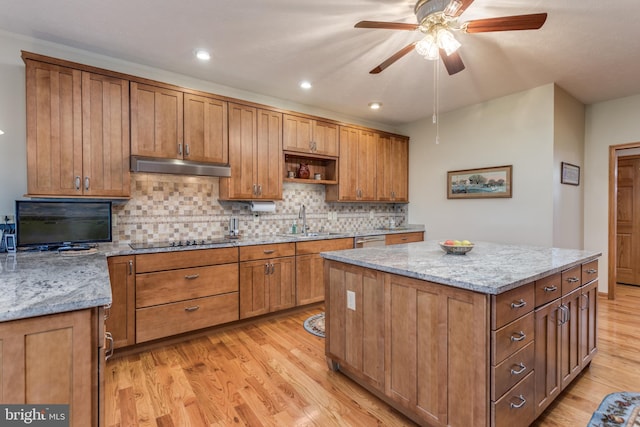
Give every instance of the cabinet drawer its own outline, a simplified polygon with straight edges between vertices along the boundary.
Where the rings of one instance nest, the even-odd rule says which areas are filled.
[[[582,283],[583,285],[592,281],[598,278],[598,260],[595,260],[588,263],[582,265]]]
[[[562,281],[560,273],[557,273],[535,281],[535,306],[539,307],[546,304],[551,301],[562,296]]]
[[[385,239],[385,244],[390,245],[415,242],[419,242],[424,240],[424,232],[411,232],[409,233],[386,234]]]
[[[280,257],[293,256],[295,255],[295,242],[290,243],[270,244],[266,245],[244,246],[240,248],[240,261],[247,261]]]
[[[300,255],[313,254],[327,251],[331,251],[347,249],[352,249],[354,246],[354,242],[353,238],[342,238],[338,239],[322,240],[300,242],[296,242],[296,255]]]
[[[534,337],[534,313],[532,312],[495,331],[492,331],[492,364],[497,365],[514,353],[533,341]]]
[[[231,263],[238,261],[238,249],[234,247],[229,248],[204,249],[196,250],[179,250],[171,252],[136,255],[136,273],[142,273],[183,268],[197,267],[211,265]]]
[[[492,404],[492,415],[495,427],[513,427],[520,426],[525,427],[530,425],[534,420],[534,375],[532,371],[524,380],[510,390],[501,398],[496,402]]]
[[[492,296],[493,308],[492,325],[492,329],[497,329],[533,310],[535,305],[535,299],[534,284],[533,282],[500,294]]]
[[[562,283],[562,295],[565,295],[578,288],[582,284],[581,277],[581,266],[577,266],[567,270],[566,270],[561,273]]]
[[[136,342],[138,343],[169,336],[204,328],[237,320],[239,316],[239,306],[238,291],[227,294],[202,298],[180,302],[139,309],[136,310]]]
[[[534,369],[534,343],[531,342],[523,348],[512,355],[496,366],[492,366],[492,400],[498,400],[504,393],[518,382],[524,378]]]
[[[168,303],[238,291],[238,263],[194,268],[142,274],[136,274],[136,308]]]

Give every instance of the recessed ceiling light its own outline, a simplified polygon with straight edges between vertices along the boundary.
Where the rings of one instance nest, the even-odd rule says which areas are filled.
[[[200,60],[205,61],[210,60],[210,56],[211,57],[209,52],[203,49],[197,49],[195,52],[196,57]]]
[[[300,87],[303,89],[307,89],[307,90],[311,88],[312,86],[312,84],[308,81],[303,81],[300,83]]]
[[[377,110],[381,108],[382,104],[383,103],[377,102],[372,102],[368,104],[369,108],[373,110]]]
[[[0,131],[0,135],[3,135],[4,133],[1,129]]]

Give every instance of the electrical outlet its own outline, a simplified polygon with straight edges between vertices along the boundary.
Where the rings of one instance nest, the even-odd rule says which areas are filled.
[[[369,219],[374,219],[374,210],[370,210],[369,215]]]
[[[347,308],[354,311],[356,310],[356,296],[354,291],[347,291]]]
[[[1,217],[3,223],[13,223],[15,222],[15,218],[13,214],[6,214]]]

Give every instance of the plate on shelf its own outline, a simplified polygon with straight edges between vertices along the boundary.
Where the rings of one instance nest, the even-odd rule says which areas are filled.
[[[467,253],[473,249],[474,245],[473,243],[466,245],[448,245],[443,242],[439,242],[440,247],[448,254],[463,255]]]

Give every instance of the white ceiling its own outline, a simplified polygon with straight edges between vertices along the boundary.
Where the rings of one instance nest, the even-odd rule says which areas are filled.
[[[369,120],[396,125],[431,116],[433,111],[434,79],[433,63],[412,52],[377,76],[367,72],[405,45],[420,38],[419,32],[360,29],[352,28],[360,19],[416,23],[412,0],[93,0],[0,0],[0,29],[190,76],[228,86],[279,98]],[[463,45],[459,52],[467,68],[454,76],[448,76],[441,65],[439,88],[441,112],[554,82],[586,104],[640,93],[640,4],[638,0],[476,0],[461,16],[460,21],[509,15],[548,12],[548,18],[541,30],[455,35]],[[206,65],[195,60],[192,53],[196,47],[208,48],[213,59]],[[373,113],[366,105],[373,100],[383,102],[383,109]],[[297,84],[304,79],[310,80],[314,86],[310,91],[302,91]]]

